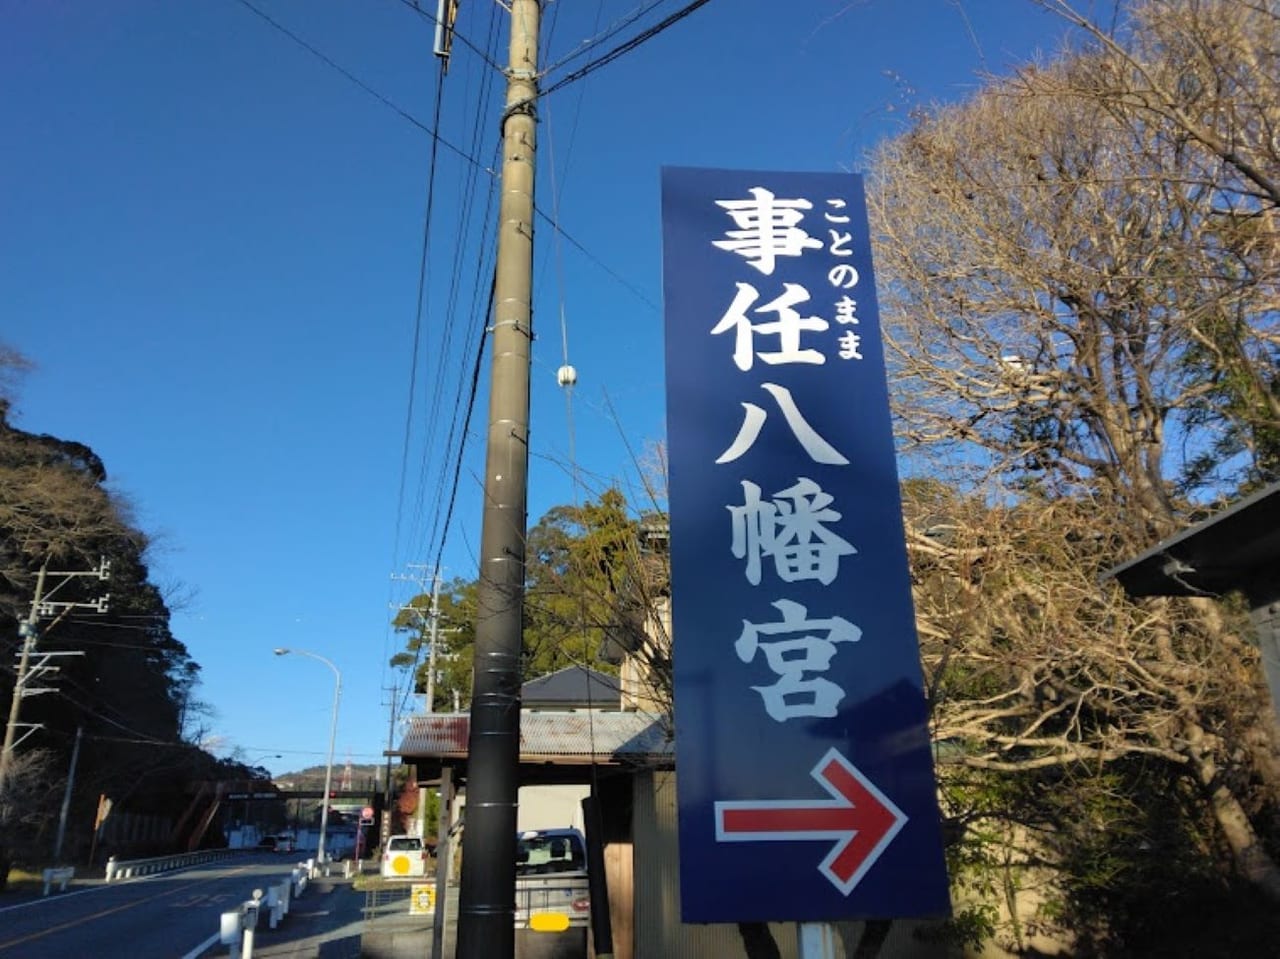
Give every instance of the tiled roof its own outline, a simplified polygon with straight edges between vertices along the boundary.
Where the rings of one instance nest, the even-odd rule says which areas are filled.
[[[617,709],[621,701],[619,681],[617,677],[596,670],[574,665],[524,683],[521,688],[521,701],[526,706],[549,706],[553,708],[588,707],[607,709]]]
[[[566,763],[583,762],[626,762],[648,763],[663,760],[670,762],[674,752],[663,717],[641,712],[583,711],[568,712],[526,711],[521,714],[521,761],[531,761],[543,758],[555,758]],[[467,757],[470,714],[456,714],[425,714],[412,717],[407,733],[394,753],[409,761],[414,757],[445,759]]]

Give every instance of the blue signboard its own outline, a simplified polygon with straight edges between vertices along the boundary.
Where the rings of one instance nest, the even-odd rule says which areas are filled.
[[[949,903],[910,589],[862,184],[856,175],[776,173],[670,168],[663,170],[664,265],[676,739],[682,914],[687,923],[944,916]]]

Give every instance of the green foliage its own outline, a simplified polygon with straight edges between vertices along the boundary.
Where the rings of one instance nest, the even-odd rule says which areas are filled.
[[[606,634],[617,625],[623,595],[636,567],[638,524],[630,515],[624,496],[615,488],[584,504],[552,507],[527,533],[522,669],[523,680],[535,678],[576,663],[611,672],[615,667],[598,659]],[[477,582],[455,579],[442,586],[439,597],[437,668],[435,694],[437,711],[449,708],[455,691],[462,706],[469,705],[477,607]],[[394,628],[407,637],[405,650],[391,657],[392,667],[413,670],[415,690],[425,692],[430,648],[432,597],[420,593],[393,619]]]
[[[476,617],[476,583],[456,578],[440,585],[438,598],[439,616],[436,625],[437,654],[435,683],[433,691],[436,712],[451,709],[456,698],[460,709],[469,706]],[[401,610],[393,620],[394,630],[407,637],[405,650],[394,655],[390,662],[393,668],[412,670],[414,691],[421,694],[427,691],[430,660],[432,595],[420,594],[411,599],[408,610]]]
[[[580,506],[561,506],[550,509],[529,533],[527,546],[526,605],[523,670],[525,680],[543,675],[577,662],[600,668],[599,654],[607,630],[617,622],[620,597],[628,576],[635,567],[638,529],[636,521],[629,516],[624,496],[616,488],[604,491],[597,499]]]

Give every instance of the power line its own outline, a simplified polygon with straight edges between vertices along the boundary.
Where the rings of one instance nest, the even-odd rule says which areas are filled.
[[[489,66],[500,74],[504,71],[502,65],[492,58],[487,51],[476,46],[453,27],[451,31],[453,38],[460,41],[475,53]],[[418,6],[413,0],[398,0],[419,16],[433,25],[439,25],[440,21],[432,14]]]
[[[709,2],[711,0],[694,0],[685,7],[648,28],[629,40],[540,91],[537,95],[539,99],[543,98],[569,84],[585,77],[596,70],[612,62],[656,36]]]
[[[463,376],[468,365],[467,356],[480,345],[465,340],[458,360],[453,357],[454,332],[462,325],[458,319],[458,309],[462,291],[465,261],[471,248],[468,243],[476,208],[476,177],[474,168],[467,168],[458,192],[463,201],[444,313],[446,322],[440,347],[423,451],[417,515],[419,519],[426,506],[428,463],[433,452],[442,419],[440,412],[444,400],[446,384],[458,377],[450,423],[456,426],[465,387]],[[487,318],[478,315],[485,266],[492,254],[491,232],[497,229],[492,214],[497,181],[490,179],[477,242],[481,254],[472,256],[476,266],[469,314],[470,328],[482,330]],[[431,531],[418,555],[429,556],[440,526],[441,504],[444,500],[452,453],[452,433],[440,454],[439,477],[435,486],[434,520]],[[485,128],[482,118],[487,116],[494,90],[494,72],[482,73],[478,107],[472,111],[471,151],[477,153]],[[491,5],[488,44],[495,47],[500,37],[498,7]],[[500,143],[494,145],[491,169],[498,165]]]
[[[602,31],[581,43],[575,49],[558,60],[543,68],[542,75],[547,75],[584,55],[638,20],[655,8],[662,5],[667,0],[650,0],[623,17],[615,21]],[[603,10],[603,5],[597,10],[597,27],[599,16]],[[557,18],[553,13],[552,31]],[[550,35],[548,35],[548,46],[550,42]]]
[[[535,213],[567,241],[607,274],[622,285],[644,303],[655,310],[660,308],[642,290],[606,264],[592,253],[587,247],[562,228],[554,219],[539,208],[535,206]]]
[[[434,137],[438,136],[434,130],[333,60],[325,54],[264,12],[248,0],[236,0],[238,2],[295,43],[312,54],[338,73],[420,130]],[[477,160],[443,138],[439,138],[439,143],[472,165],[482,166]]]
[[[402,450],[393,552],[398,549],[400,537],[414,411],[417,386],[417,373],[420,351],[430,244],[430,232],[434,200],[439,138],[438,133],[432,132],[432,145],[428,167],[428,180],[423,225],[416,305],[410,361],[407,405]],[[438,131],[443,95],[443,65],[441,65],[435,100],[434,115],[434,125]]]
[[[436,556],[436,565],[439,566],[455,504],[459,482],[464,449],[477,394],[482,366],[483,348],[476,351],[466,410],[450,493],[443,526],[444,531]],[[492,310],[495,292],[495,287],[491,286],[486,316]]]

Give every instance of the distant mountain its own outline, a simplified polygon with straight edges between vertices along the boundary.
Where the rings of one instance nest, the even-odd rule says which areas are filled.
[[[326,766],[318,765],[280,774],[273,777],[273,782],[280,788],[300,790],[320,790],[324,788]],[[353,764],[350,768],[350,792],[368,793],[382,786],[385,766],[370,764]],[[331,790],[342,792],[346,774],[346,765],[335,763],[332,771]],[[393,781],[400,779],[403,775],[397,766],[392,766]]]

